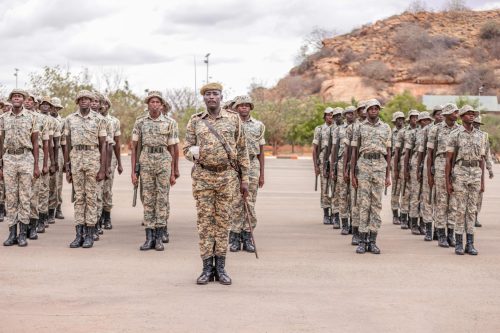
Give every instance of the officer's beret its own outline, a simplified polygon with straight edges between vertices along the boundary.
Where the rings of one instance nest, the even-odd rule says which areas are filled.
[[[222,92],[223,88],[221,84],[219,83],[213,82],[215,83],[209,83],[201,87],[200,92],[201,95],[204,95],[207,91],[214,90],[218,90]]]

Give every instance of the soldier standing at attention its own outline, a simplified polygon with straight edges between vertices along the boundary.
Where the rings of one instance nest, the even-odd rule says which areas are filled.
[[[333,123],[333,108],[327,107],[324,111],[323,116],[325,123],[316,127],[314,132],[313,145],[313,159],[315,175],[316,177],[320,176],[320,185],[321,194],[320,198],[321,207],[324,212],[323,224],[332,224],[331,215],[332,200],[329,194],[329,190],[327,187],[328,179],[324,176],[326,162],[324,160],[329,141],[331,127]]]
[[[93,246],[95,230],[97,219],[97,196],[98,188],[97,183],[103,180],[105,176],[105,165],[106,125],[102,118],[90,110],[90,104],[95,95],[91,91],[83,90],[77,94],[75,101],[78,106],[78,110],[66,117],[64,131],[66,138],[66,144],[64,158],[67,182],[73,184],[75,194],[74,211],[76,238],[70,245],[71,249],[80,247],[89,248]]]
[[[335,185],[335,191],[334,196],[338,197],[338,204],[339,214],[342,226],[341,235],[349,235],[349,220],[351,208],[348,187],[350,186],[348,181],[347,183],[343,177],[344,173],[344,166],[342,158],[345,150],[345,141],[347,129],[354,121],[354,116],[355,106],[350,106],[341,112],[347,122],[338,126],[333,131],[332,136],[333,146],[331,164],[331,178]]]
[[[434,214],[436,231],[438,235],[438,246],[446,248],[450,246],[455,246],[453,221],[449,217],[449,197],[446,185],[445,172],[447,141],[451,132],[459,126],[455,123],[458,117],[459,108],[454,104],[450,103],[444,106],[442,111],[445,121],[433,126],[429,131],[428,141],[427,145],[428,151],[427,155],[428,179],[429,187],[435,191],[435,199],[433,208]],[[446,235],[445,229],[448,225],[448,235]]]
[[[331,195],[332,199],[332,214],[331,218],[333,226],[333,229],[340,229],[340,211],[339,207],[340,203],[339,193],[335,187],[335,193],[333,190],[333,181],[331,177],[333,170],[334,166],[331,162],[331,157],[335,147],[336,143],[333,139],[333,131],[343,124],[342,114],[344,109],[340,107],[336,107],[332,113],[333,117],[333,123],[330,129],[330,133],[329,144],[330,146],[325,155],[329,153],[330,155],[323,157],[329,161],[330,167],[326,176],[329,181],[328,182],[329,186],[332,191]]]
[[[38,133],[37,116],[23,107],[24,102],[29,96],[24,90],[14,89],[9,95],[9,100],[13,106],[11,111],[3,114],[0,118],[0,179],[5,178],[6,198],[6,208],[7,214],[5,218],[9,225],[9,236],[3,245],[10,246],[17,244],[21,247],[27,246],[27,232],[30,219],[30,202],[32,186],[32,178],[38,178],[40,174],[39,165]],[[19,235],[17,235],[17,227],[19,223]]]
[[[177,123],[172,119],[166,117],[160,112],[165,102],[160,91],[150,91],[144,101],[148,106],[148,115],[138,118],[135,122],[132,134],[132,152],[131,156],[132,172],[131,176],[133,185],[137,185],[139,180],[135,171],[136,163],[140,163],[140,181],[142,185],[142,191],[141,196],[144,208],[143,224],[145,227],[146,241],[139,249],[143,251],[153,249],[160,251],[164,250],[162,237],[169,215],[169,195],[170,187],[176,183],[175,175],[172,171],[175,166],[174,155],[174,145],[179,142]],[[138,149],[141,153],[137,161],[137,153]]]
[[[258,188],[262,188],[264,184],[264,163],[265,127],[263,123],[250,116],[250,112],[254,109],[254,104],[249,96],[237,96],[234,101],[234,110],[239,114],[245,135],[246,143],[249,154],[250,165],[249,170],[249,179],[248,212],[250,221],[254,230],[256,228],[257,220],[255,211],[255,207]],[[241,241],[243,250],[251,253],[255,252],[255,248],[251,238],[250,231],[245,215],[244,199],[238,195],[236,197],[235,217],[232,222],[230,235],[229,239],[231,252],[236,252],[240,250],[240,243]]]
[[[58,106],[62,107],[58,98],[53,98],[49,101],[51,106],[48,113],[52,122],[53,136],[49,146],[51,158],[51,163],[49,171],[49,200],[48,205],[49,209],[48,214],[48,223],[51,224],[55,223],[55,216],[59,201],[63,202],[58,191],[59,174],[59,170],[61,170],[64,163],[61,147],[61,138],[64,124],[62,118],[58,116],[58,111],[56,107],[56,102]]]
[[[357,188],[360,222],[359,230],[360,234],[359,239],[359,244],[355,252],[361,254],[366,252],[366,246],[368,243],[368,250],[375,254],[380,254],[380,250],[376,244],[377,235],[380,228],[381,222],[380,212],[382,208],[382,195],[384,188],[390,186],[391,182],[390,172],[391,150],[391,131],[390,126],[380,120],[379,115],[381,108],[379,101],[375,99],[366,101],[367,120],[362,123],[353,134],[351,165],[352,170],[358,169],[358,173],[354,172],[351,180],[354,188]]]
[[[187,159],[194,162],[192,173],[193,185],[192,183],[193,195],[196,201],[198,219],[197,224],[200,241],[200,252],[203,263],[203,271],[197,280],[197,284],[205,284],[217,278],[221,284],[229,285],[232,281],[225,270],[225,261],[228,242],[228,236],[234,204],[234,196],[238,195],[237,190],[239,181],[241,194],[246,201],[248,194],[250,165],[244,132],[241,119],[236,113],[221,109],[222,87],[219,83],[209,83],[201,88],[200,92],[203,97],[207,110],[192,116],[187,125],[186,144],[183,150]]]
[[[4,178],[0,179],[0,222],[4,222],[5,212],[5,193]],[[0,115],[7,111],[3,111],[8,109],[7,108],[6,103],[10,104],[11,103],[7,102],[0,100]]]
[[[401,225],[400,214],[400,208],[401,184],[395,176],[397,174],[393,168],[392,177],[391,206],[393,214],[393,224],[397,225]],[[400,131],[403,129],[405,118],[404,112],[398,111],[393,114],[392,118],[392,122],[394,126],[392,130],[391,143],[393,160],[391,165],[395,168],[396,164],[400,171],[401,166],[398,161],[395,160],[395,143]]]
[[[463,124],[451,132],[447,141],[445,176],[447,191],[448,195],[451,196],[450,213],[450,217],[454,219],[455,233],[455,254],[460,255],[466,253],[477,256],[478,252],[474,247],[474,226],[476,217],[479,194],[484,192],[484,178],[486,143],[484,139],[484,133],[473,127],[474,118],[479,115],[479,112],[474,110],[472,106],[466,105],[460,109],[459,114]],[[464,230],[466,233],[466,241],[465,252],[463,246],[463,236]]]
[[[55,153],[57,156],[56,185],[57,183],[57,204],[54,217],[58,219],[64,219],[64,214],[63,216],[61,207],[62,203],[62,194],[63,178],[64,170],[63,172],[64,162],[64,149],[65,141],[63,133],[64,133],[64,118],[62,118],[61,113],[63,109],[60,98],[54,96],[51,100],[53,107],[50,115],[56,119],[59,125],[59,132],[61,133],[61,137],[59,139],[57,150]]]

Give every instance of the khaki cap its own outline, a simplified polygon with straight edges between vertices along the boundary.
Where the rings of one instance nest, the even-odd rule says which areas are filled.
[[[160,99],[161,103],[165,105],[167,105],[168,104],[164,98],[163,97],[161,92],[159,91],[149,91],[147,96],[145,97],[144,102],[146,104],[148,104],[151,98],[155,97]]]
[[[254,105],[252,100],[250,96],[242,95],[244,96],[237,96],[234,100],[233,108],[234,106],[235,110],[238,106],[239,105],[244,104],[248,104],[250,105],[250,109],[252,110],[254,109]]]
[[[424,111],[422,112],[420,112],[418,116],[418,120],[416,121],[420,121],[426,119],[432,120],[432,118],[429,113],[430,112]]]
[[[445,115],[449,115],[455,112],[455,111],[459,111],[458,106],[457,108],[456,104],[450,103],[447,104],[443,106],[442,114]]]
[[[219,83],[213,82],[215,83],[209,83],[201,87],[200,92],[201,95],[204,95],[207,91],[214,90],[218,90],[222,92],[223,88],[221,84]]]

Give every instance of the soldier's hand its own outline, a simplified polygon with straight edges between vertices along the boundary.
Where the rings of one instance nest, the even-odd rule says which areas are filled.
[[[0,169],[0,180],[3,180],[3,169]]]
[[[323,177],[325,178],[329,178],[330,175],[329,172],[325,171],[323,173]]]
[[[170,185],[173,186],[176,184],[176,179],[175,174],[172,173],[170,177]]]
[[[346,170],[343,174],[344,180],[347,184],[349,181],[349,175],[347,171]]]
[[[408,181],[410,180],[410,176],[409,172],[405,172],[404,175],[405,180]]]
[[[40,175],[40,171],[37,165],[35,168],[34,166],[34,170],[33,175],[35,179],[38,179]]]
[[[174,174],[176,179],[180,177],[180,173],[178,169],[174,171]]]
[[[62,167],[62,172],[66,173],[64,172],[68,171],[66,170],[66,166],[64,163]]]
[[[357,189],[358,187],[358,182],[357,177],[353,175],[352,178],[351,182],[352,186],[352,187]]]
[[[453,187],[451,183],[449,181],[446,185],[447,187],[447,191],[448,195],[451,195],[453,192]]]
[[[389,176],[387,176],[385,180],[385,186],[386,188],[390,186],[391,186],[391,177]]]
[[[48,166],[44,166],[42,169],[42,175],[46,175],[49,171],[49,170]]]
[[[428,177],[428,183],[430,188],[432,188],[434,185],[434,180],[433,176],[429,176],[431,177]]]
[[[55,165],[51,165],[49,169],[50,175],[51,175],[55,174],[56,170]]]
[[[489,179],[490,179],[494,178],[494,174],[493,171],[489,171]]]
[[[55,170],[56,173],[57,171],[58,173],[59,169],[58,163],[56,163],[54,164]]]
[[[243,197],[243,199],[246,199],[248,196],[248,183],[244,182],[243,181],[240,185],[240,191]]]
[[[105,176],[105,171],[103,170],[99,170],[99,171],[96,176],[96,179],[98,182],[104,180]]]
[[[317,177],[320,173],[320,170],[318,166],[315,166],[315,174]]]
[[[133,172],[131,175],[132,184],[135,186],[137,186],[138,180],[138,179],[137,175]]]
[[[119,166],[118,164],[117,170],[119,175],[121,175],[123,171],[123,168],[121,164]]]
[[[262,188],[264,185],[264,176],[261,175],[259,178],[259,188]]]
[[[484,193],[485,189],[485,186],[484,181],[481,181],[480,193]]]
[[[66,174],[66,178],[68,183],[72,183],[72,176],[70,172],[67,172]]]

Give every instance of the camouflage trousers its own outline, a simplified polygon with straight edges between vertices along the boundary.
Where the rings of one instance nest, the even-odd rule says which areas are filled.
[[[420,209],[421,195],[420,190],[421,188],[420,183],[417,178],[417,160],[416,156],[413,156],[410,166],[410,181],[407,187],[409,187],[409,218],[418,218],[421,216]]]
[[[42,149],[39,149],[39,159],[40,177],[37,179],[33,179],[32,184],[32,188],[30,200],[30,218],[37,219],[39,218],[40,198],[42,183],[43,181],[41,171],[42,173],[44,153]]]
[[[192,173],[193,182],[192,187],[197,209],[197,226],[199,237],[199,245],[201,258],[206,259],[213,256],[225,256],[228,244],[228,236],[234,204],[234,197],[239,194],[237,191],[239,180],[236,172],[232,168],[222,172],[213,172],[203,169],[199,166],[194,166]]]
[[[61,192],[62,194],[62,185],[63,177],[62,166],[64,165],[64,161],[61,150],[59,150],[58,155],[58,163],[59,171],[50,176],[49,185],[49,209],[55,209],[58,205],[62,203]]]
[[[358,202],[359,196],[359,194],[357,199],[355,199],[356,193],[357,191],[353,188],[351,184],[349,184],[350,188],[350,194],[351,218],[351,223],[353,227],[359,227],[360,225],[360,217],[359,200]],[[354,204],[356,201],[356,207]]]
[[[113,205],[112,204],[112,194],[113,196],[112,190],[114,178],[115,170],[117,165],[117,161],[113,154],[113,156],[110,167],[111,169],[109,178],[108,178],[104,180],[103,197],[103,210],[109,212],[111,211]]]
[[[166,227],[170,212],[169,199],[171,167],[171,162],[172,158],[168,152],[164,153],[150,153],[143,151],[140,157],[140,162],[141,168],[140,172],[141,182],[141,195],[144,211],[143,218],[143,225],[147,228],[155,229],[156,228]]]
[[[399,177],[399,184],[401,184],[401,188],[400,193],[401,193],[400,202],[400,212],[405,214],[409,214],[410,198],[411,186],[409,182],[405,181],[404,176],[404,171],[402,167],[400,168]]]
[[[5,202],[5,184],[4,179],[1,179],[0,182],[0,204],[4,204]]]
[[[75,224],[80,225],[94,226],[97,221],[97,199],[98,187],[96,177],[100,167],[100,154],[98,149],[86,151],[79,151],[72,149],[70,154],[72,179],[75,194],[74,213]]]
[[[452,180],[453,192],[450,198],[450,208],[449,219],[455,227],[455,234],[462,234],[465,232],[468,234],[474,234],[476,217],[481,185],[481,170],[479,167],[471,168],[460,166],[455,166],[453,173]]]
[[[43,175],[41,173],[40,178],[38,200],[39,204],[38,209],[39,214],[44,214],[48,213],[49,197],[49,186],[50,176],[48,172],[47,174]]]
[[[428,184],[427,168],[424,160],[424,166],[422,179],[423,181],[422,189],[421,206],[421,215],[423,219],[424,223],[432,223],[433,221],[433,216],[432,197],[430,202],[429,200],[429,196],[431,195],[431,190]]]
[[[335,188],[334,203],[334,207],[338,207],[338,210],[340,218],[350,218],[350,198],[348,197],[349,183],[346,183],[343,177],[344,169],[343,164],[340,159],[337,168],[337,174]]]
[[[102,214],[103,204],[103,196],[104,180],[97,182],[96,186],[97,190],[96,203],[96,224],[100,219]]]
[[[320,180],[321,194],[320,198],[321,208],[323,209],[332,207],[332,198],[329,193],[330,193],[331,186],[327,191],[327,187],[328,179],[329,178],[323,177],[323,163],[321,163],[320,166],[320,174],[319,176]]]
[[[478,198],[477,211],[478,215],[481,211],[482,207],[483,196],[483,193],[480,193]]]
[[[399,210],[400,208],[400,203],[401,191],[402,187],[401,186],[402,184],[399,178],[397,184],[396,183],[395,173],[392,169],[391,176],[391,182],[392,186],[391,191],[391,209],[394,210]],[[393,165],[393,162],[391,162],[391,165]]]
[[[382,195],[384,190],[385,184],[386,162],[383,158],[376,160],[365,159],[361,157],[358,161],[357,165],[359,170],[358,175],[358,194],[357,203],[359,207],[359,219],[360,223],[359,227],[359,231],[365,233],[370,231],[377,232],[381,225],[381,219],[380,214],[382,207]]]
[[[20,222],[28,225],[30,216],[30,202],[32,186],[34,162],[34,158],[31,152],[27,151],[24,153],[19,155],[3,154],[3,165],[4,163],[3,173],[6,191],[5,190],[6,200],[6,210],[7,214],[5,220],[10,227]]]
[[[446,228],[448,224],[452,229],[454,224],[452,220],[448,218],[449,210],[448,195],[446,187],[445,174],[445,154],[441,154],[436,157],[434,164],[435,173],[434,176],[434,182],[435,200],[433,208],[435,221],[435,227],[439,229]]]
[[[260,171],[260,165],[256,157],[251,163],[249,171],[249,194],[247,198],[249,218],[253,229],[257,228],[256,227],[257,221],[255,209],[259,181]],[[250,230],[246,218],[243,197],[240,195],[235,195],[235,200],[234,217],[231,224],[231,232],[239,233],[243,230],[249,232]],[[235,194],[239,193],[239,181],[238,186]],[[255,165],[254,161],[258,162]]]

